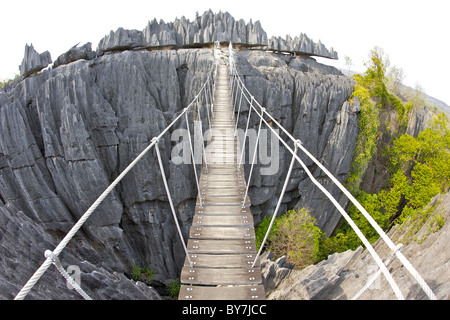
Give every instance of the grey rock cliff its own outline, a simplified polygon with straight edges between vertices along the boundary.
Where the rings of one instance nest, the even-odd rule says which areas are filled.
[[[357,115],[360,110],[359,101],[351,106],[347,101],[353,91],[354,82],[335,69],[318,64],[313,58],[299,57],[295,59],[258,51],[242,51],[237,53],[238,72],[245,81],[246,86],[258,102],[266,108],[282,126],[303,142],[304,146],[343,183],[349,171],[357,134]],[[320,228],[330,235],[341,216],[337,211],[318,189],[314,187],[302,168],[296,162],[279,212],[283,212],[296,206],[310,208]],[[282,145],[279,149],[280,161],[280,170],[274,175],[261,175],[258,164],[250,182],[250,195],[256,222],[259,222],[262,216],[271,214],[275,208],[277,198],[284,182],[284,178],[291,158]],[[323,183],[333,196],[339,199],[343,206],[347,203],[338,189],[328,181],[326,177],[311,160],[299,151],[299,155],[317,179]],[[244,100],[242,106],[244,113],[240,120],[240,127],[246,127],[248,103]],[[257,118],[252,118],[251,125],[257,126]]]
[[[182,17],[167,23],[162,20],[158,21],[154,19],[148,23],[143,31],[135,30],[127,30],[120,28],[101,39],[98,45],[99,54],[117,50],[130,49],[139,49],[161,47],[174,47],[178,48],[189,47],[198,47],[214,43],[215,41],[230,42],[246,47],[259,47],[269,50],[292,52],[299,55],[318,56],[333,59],[339,59],[333,48],[327,49],[320,41],[316,43],[303,34],[293,39],[287,35],[286,39],[279,37],[268,37],[259,21],[246,23],[242,19],[236,20],[227,12],[214,13],[210,10],[196,17],[194,21]]]
[[[297,54],[303,54],[319,56],[337,60],[339,55],[335,52],[333,48],[327,49],[320,41],[316,44],[304,34],[302,32],[299,37],[292,38],[288,34],[285,39],[280,37],[271,37],[268,42],[267,49],[269,50],[293,52]]]
[[[0,93],[0,207],[8,212],[11,223],[24,226],[10,238],[2,237],[2,257],[9,256],[13,264],[20,260],[23,266],[17,269],[2,258],[2,279],[7,279],[17,272],[13,287],[1,293],[3,298],[11,298],[28,279],[42,262],[43,252],[54,247],[85,211],[112,181],[172,120],[192,98],[206,78],[212,64],[212,52],[208,50],[180,50],[167,52],[125,52],[92,60],[80,60],[26,79],[8,91]],[[106,199],[66,250],[78,259],[72,259],[72,264],[79,264],[85,261],[108,272],[129,273],[133,264],[151,267],[162,280],[177,277],[184,257],[154,155],[148,154]],[[186,165],[178,169],[167,161],[170,156],[170,134],[160,144],[173,191],[172,196],[179,211],[183,230],[187,233],[196,195],[192,167]],[[48,241],[44,243],[37,238],[33,246],[24,247],[24,253],[15,249],[14,237],[20,237],[20,233],[28,233],[34,224]],[[73,293],[62,290],[61,295],[71,297]],[[51,287],[51,278],[42,282]],[[20,219],[27,219],[28,224],[21,224]]]
[[[205,49],[183,49],[164,51],[125,51],[89,60],[78,60],[24,80],[8,91],[0,93],[0,206],[12,224],[23,228],[9,237],[2,237],[2,252],[9,257],[3,260],[2,279],[10,279],[3,298],[11,298],[43,261],[43,252],[53,247],[109,184],[172,120],[193,98],[206,78],[213,62],[213,51]],[[114,280],[112,273],[129,274],[133,264],[147,266],[156,271],[157,279],[164,280],[178,277],[184,257],[154,154],[150,152],[122,181],[91,217],[61,257],[64,264],[79,265],[85,273],[93,272],[102,278]],[[353,82],[336,70],[317,64],[312,58],[288,58],[260,51],[248,52],[237,52],[239,71],[250,91],[289,131],[304,141],[305,145],[343,179],[349,167],[356,131],[358,109],[345,103],[352,91]],[[173,199],[186,238],[196,200],[196,186],[191,165],[176,165],[169,161],[172,147],[169,134],[159,143]],[[275,175],[261,175],[257,165],[251,183],[250,196],[254,205],[252,211],[257,221],[273,212],[290,157],[280,147],[280,167]],[[307,178],[302,170],[296,166],[281,210],[290,208],[300,201],[311,207],[318,203],[316,215],[320,216],[325,209],[332,215],[328,205],[314,189],[303,190]],[[14,244],[22,231],[37,239],[32,246],[16,251]],[[248,114],[248,106],[242,105],[241,128]],[[52,287],[53,277],[41,279],[42,286]],[[322,227],[331,229],[335,222],[321,219]],[[57,294],[71,298],[73,293],[63,290],[64,282]],[[45,296],[37,291],[31,297],[37,298]],[[181,120],[177,128],[185,128],[185,122]],[[256,118],[252,118],[251,125],[256,126]],[[315,166],[308,162],[313,172]],[[1,224],[1,230],[9,224]],[[14,267],[19,262],[23,267]]]
[[[2,283],[1,298],[10,299],[16,294],[43,261],[43,252],[54,247],[102,192],[176,116],[193,99],[210,72],[214,57],[212,49],[144,50],[129,50],[151,46],[190,44],[228,38],[254,45],[267,40],[259,22],[245,24],[243,20],[236,21],[226,13],[216,15],[207,12],[192,23],[183,18],[167,24],[153,20],[144,31],[117,29],[99,43],[99,53],[112,52],[94,57],[88,45],[70,50],[59,58],[54,68],[27,78],[0,94],[0,208],[3,220],[0,226],[1,261],[0,276]],[[158,280],[178,278],[185,256],[175,226],[154,151],[148,153],[109,195],[63,252],[61,259],[64,266],[77,265],[82,269],[83,288],[99,299],[134,297],[157,298],[152,289],[132,286],[125,277],[130,275],[132,265],[146,266],[155,271]],[[291,57],[265,51],[236,51],[239,73],[252,94],[283,126],[297,138],[343,182],[348,172],[357,133],[358,104],[350,105],[347,101],[353,90],[354,82],[334,68],[323,65],[306,56]],[[187,164],[177,165],[170,161],[173,144],[170,131],[159,143],[172,197],[185,239],[192,221],[197,193],[192,166]],[[312,187],[301,167],[295,166],[280,213],[297,205],[312,208],[320,226],[329,233],[340,217],[319,192]],[[281,146],[276,153],[280,162],[274,175],[261,175],[264,165],[256,165],[250,184],[250,197],[256,223],[274,211],[291,156]],[[50,272],[40,281],[39,289],[33,290],[30,298],[71,298],[75,295],[66,289],[61,278],[58,285]],[[248,104],[243,101],[239,127],[244,127],[248,116]],[[319,179],[324,179],[313,163],[305,159],[306,164]],[[183,118],[174,129],[187,127]],[[257,126],[257,119],[252,116],[250,124],[253,129]],[[330,190],[338,199],[341,194],[330,186]],[[116,287],[123,288],[123,294],[113,292]],[[206,113],[202,113],[203,122],[207,123]]]
[[[35,50],[32,44],[29,47],[28,43],[25,48],[25,52],[23,60],[19,67],[20,71],[20,76],[27,77],[31,75],[40,71],[48,66],[52,61],[50,53],[46,51],[40,54]]]
[[[62,65],[71,63],[72,62],[83,59],[87,60],[91,60],[95,58],[96,56],[96,52],[91,50],[91,43],[86,43],[86,44],[78,48],[78,44],[73,47],[68,51],[58,57],[54,63],[53,66],[55,68]]]

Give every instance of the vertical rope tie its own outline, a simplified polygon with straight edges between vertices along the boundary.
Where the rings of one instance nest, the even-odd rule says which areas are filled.
[[[293,155],[283,186],[281,193],[278,200],[277,205],[273,214],[271,221],[267,230],[264,238],[261,244],[258,252],[252,265],[253,269],[264,247],[266,241],[273,225],[279,209],[286,190],[289,180],[290,176],[292,172],[293,166],[295,162],[295,156]],[[297,150],[297,145],[295,142],[294,147],[294,154],[296,154]]]
[[[257,137],[255,142],[255,146],[253,154],[250,172],[249,174],[247,186],[242,205],[242,208],[244,208],[249,189],[250,184],[254,166],[255,161],[256,163],[256,158],[258,147],[259,140],[262,122],[263,122],[263,114],[261,111],[261,115],[258,130]],[[250,147],[249,150],[250,152]]]
[[[152,141],[156,141],[155,148],[157,154],[157,158],[159,163],[162,178],[166,192],[169,202],[171,210],[178,232],[179,236],[188,260],[190,264],[191,268],[193,265],[189,255],[180,226],[178,220],[172,200],[165,173],[162,161],[158,144],[159,142],[159,138],[155,137]]]
[[[201,191],[199,184],[199,181],[196,166],[195,158],[193,150],[191,135],[190,130],[188,117],[188,113],[186,111],[185,115],[187,128],[188,134],[189,143],[191,158],[194,171],[195,178],[197,186],[198,196],[200,202],[200,206],[202,206],[202,202]]]
[[[250,120],[253,107],[253,104],[254,98],[252,95],[248,116],[247,123],[245,132],[244,137],[243,143],[240,160],[238,168],[241,168],[242,165],[245,161],[244,157],[245,151],[246,139],[247,137]]]

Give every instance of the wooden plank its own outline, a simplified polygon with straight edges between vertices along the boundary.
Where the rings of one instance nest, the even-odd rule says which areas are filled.
[[[195,285],[245,285],[262,284],[262,278],[260,268],[191,268],[183,268],[180,278],[180,283]]]
[[[210,171],[208,170],[223,169],[225,171],[230,170],[243,171],[236,166],[209,166],[204,168],[203,167],[202,173],[206,173],[206,174]]]
[[[232,226],[253,227],[254,225],[253,217],[250,215],[232,215],[234,216],[224,215],[215,216],[207,215],[195,215],[193,218],[192,226],[201,226],[205,227],[212,226],[223,226],[228,227]]]
[[[189,237],[192,239],[199,239],[224,240],[241,239],[245,240],[250,239],[255,239],[255,235],[253,227],[191,227]]]
[[[243,205],[244,197],[239,195],[240,196],[231,196],[233,197],[227,196],[223,197],[217,196],[210,197],[206,196],[202,196],[202,205],[205,206],[212,206],[233,205],[237,205],[235,206]],[[247,200],[244,204],[244,205],[250,203],[249,198],[247,195]],[[200,205],[199,201],[197,204]]]
[[[190,254],[190,259],[193,264],[193,267],[198,268],[251,268],[255,258],[257,254]],[[185,259],[184,267],[190,267],[189,259]],[[255,264],[255,268],[260,268],[260,261],[259,257]]]
[[[187,248],[189,253],[206,254],[256,254],[256,247],[253,240],[212,240],[192,239],[188,240]]]
[[[244,182],[243,176],[240,174],[228,174],[214,175],[202,174],[199,180],[199,183],[218,182]]]
[[[212,174],[214,175],[206,174],[202,174],[200,180],[200,182],[219,181],[235,181],[239,178],[243,178],[241,174]]]
[[[221,180],[203,180],[205,181],[200,181],[200,187],[244,187],[244,183],[242,182],[230,180],[225,180],[227,181]]]
[[[207,163],[213,165],[237,165],[238,163],[238,161],[237,160],[230,157],[226,158],[209,158],[208,156],[207,161]]]
[[[202,172],[202,175],[212,176],[219,175],[217,176],[225,175],[223,176],[227,175],[239,177],[243,176],[242,175],[242,173],[237,171],[237,170],[216,169],[207,170],[206,168],[205,172]]]
[[[245,208],[233,206],[209,206],[201,207],[197,206],[195,210],[195,214],[198,215],[198,214],[203,215],[237,215],[250,214],[251,212],[250,208],[248,207],[243,207]]]
[[[230,197],[243,196],[245,193],[244,188],[237,188],[221,189],[215,188],[217,189],[211,189],[201,190],[201,195],[207,197],[218,197],[216,196],[223,197]]]
[[[241,190],[241,189],[245,191],[246,187],[247,186],[243,183],[229,182],[224,182],[223,184],[219,183],[215,183],[213,180],[209,185],[208,182],[204,182],[200,184],[199,185],[201,190],[206,189],[204,190],[211,189],[224,189],[224,190],[228,189],[232,189],[232,188]]]
[[[206,167],[202,170],[217,169],[224,169],[237,170],[241,170],[243,169],[239,169],[237,166],[233,165],[212,165],[207,167]]]
[[[180,300],[265,300],[265,291],[263,285],[239,286],[212,287],[204,286],[194,286],[182,285],[180,288],[180,292],[178,298]]]

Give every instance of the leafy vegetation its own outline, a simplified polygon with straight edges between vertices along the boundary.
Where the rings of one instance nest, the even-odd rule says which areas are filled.
[[[366,63],[367,69],[365,75],[355,75],[356,84],[352,99],[357,97],[361,104],[361,114],[359,120],[359,133],[350,174],[346,182],[347,187],[372,216],[382,229],[387,230],[394,224],[403,222],[407,219],[413,220],[416,225],[416,231],[423,225],[430,215],[432,208],[424,209],[431,199],[439,193],[445,193],[449,190],[450,164],[450,137],[448,120],[444,113],[437,116],[430,125],[415,138],[407,134],[396,133],[397,137],[393,141],[392,146],[388,146],[383,150],[387,157],[390,176],[389,186],[377,193],[370,194],[360,190],[359,185],[367,168],[380,145],[377,141],[381,135],[379,113],[386,110],[396,110],[400,128],[405,129],[410,114],[414,107],[424,101],[415,95],[412,101],[405,103],[397,96],[391,93],[388,89],[395,81],[399,82],[403,76],[401,71],[395,70],[391,79],[386,78],[386,67],[389,63],[381,49],[376,48],[370,52],[370,61]],[[355,249],[362,243],[350,227],[346,223],[336,232],[336,236],[326,240],[327,246],[326,250],[332,250],[343,251],[347,249]],[[349,209],[349,214],[371,243],[377,240],[379,236],[359,211],[352,205]],[[443,223],[442,218],[436,217],[438,229]],[[397,84],[393,87],[398,89],[401,85]]]
[[[142,267],[135,265],[132,266],[132,271],[131,275],[132,277],[135,281],[152,282],[154,279],[154,270],[152,270],[147,267]]]
[[[286,256],[286,261],[294,265],[294,268],[301,269],[311,264],[317,263],[325,258],[336,250],[337,241],[332,243],[325,235],[315,224],[315,219],[309,214],[309,210],[303,208],[298,210],[290,210],[285,214],[276,218],[268,237],[265,247],[268,250],[272,251],[275,258]],[[263,219],[259,225],[255,230],[257,246],[259,248],[271,221],[271,217]]]
[[[445,222],[444,216],[435,212],[436,206],[426,206],[438,193],[447,193],[450,187],[450,130],[448,118],[442,113],[434,118],[426,129],[419,133],[416,138],[405,133],[408,120],[413,109],[424,105],[424,100],[420,91],[413,95],[409,92],[403,94],[401,83],[404,76],[402,70],[397,68],[388,72],[389,59],[379,47],[370,52],[370,59],[366,64],[367,70],[364,75],[353,75],[356,82],[354,90],[349,102],[354,103],[359,101],[361,108],[359,119],[359,131],[350,172],[346,182],[347,187],[383,230],[387,231],[395,224],[408,224],[409,238],[413,239],[415,233],[423,227],[426,221],[430,221],[427,234],[439,230]],[[345,221],[332,237],[326,237],[314,224],[314,220],[305,209],[287,212],[288,213],[276,219],[266,245],[267,249],[273,251],[275,258],[286,254],[288,262],[295,264],[297,268],[325,259],[332,253],[358,248],[362,243],[350,226]],[[366,171],[376,154],[384,156],[387,163],[390,179],[387,185],[377,193],[369,193],[359,188]],[[371,244],[379,238],[378,234],[355,206],[351,205],[347,211]],[[380,120],[383,113],[395,111],[397,115],[398,131],[389,133],[390,127]],[[256,230],[257,245],[260,246],[272,218],[265,218]],[[379,143],[383,134],[390,134],[390,142],[385,146]],[[404,98],[409,97],[409,101]]]
[[[350,103],[355,103],[355,97],[359,100],[361,107],[358,126],[359,132],[357,138],[352,165],[346,185],[349,190],[353,192],[357,190],[365,172],[377,149],[377,140],[378,128],[380,123],[379,118],[379,112],[371,98],[370,92],[359,75],[355,75],[355,79],[357,80],[354,91],[350,100]]]
[[[181,285],[178,279],[177,279],[173,281],[166,287],[166,290],[168,294],[171,298],[176,298],[178,297],[181,286]]]
[[[1,81],[0,82],[0,90],[3,90],[6,85],[11,85],[20,78],[20,75],[18,74],[17,73],[14,79],[5,79]]]

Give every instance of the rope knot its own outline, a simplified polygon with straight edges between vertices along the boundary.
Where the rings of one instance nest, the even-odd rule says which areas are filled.
[[[56,256],[53,251],[49,250],[47,250],[44,252],[44,256],[47,258],[51,258],[54,263],[56,260]]]
[[[155,138],[152,138],[151,142],[153,143],[155,140],[157,145],[159,142],[159,138],[157,137],[153,137]]]

